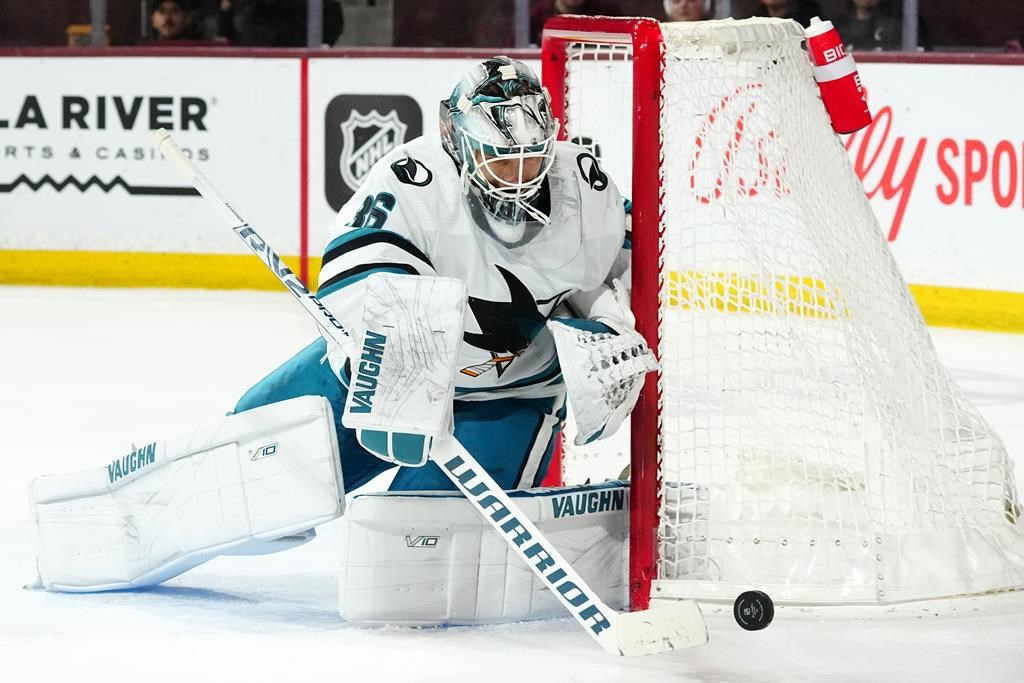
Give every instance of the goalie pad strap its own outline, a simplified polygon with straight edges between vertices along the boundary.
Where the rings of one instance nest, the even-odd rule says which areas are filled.
[[[292,546],[309,539],[300,533],[343,514],[344,496],[337,441],[330,404],[324,398],[308,396],[260,407],[136,449],[104,467],[76,473],[37,477],[30,490],[38,538],[38,565],[41,585],[48,590],[80,592],[133,588],[160,583],[219,554],[259,552]],[[294,537],[270,544],[264,542],[289,536]]]
[[[413,625],[474,624],[559,616],[565,612],[556,598],[481,517],[472,505],[458,494],[389,492],[355,496],[348,514],[349,543],[343,559],[339,590],[340,612],[347,621],[370,624],[408,624]],[[594,590],[609,605],[618,609],[626,605],[626,540],[628,536],[628,483],[617,481],[594,485],[509,492],[516,502]]]
[[[366,449],[386,461],[406,466],[418,467],[426,464],[433,441],[432,437],[398,432],[389,432],[377,430],[362,429],[356,430],[358,442]]]

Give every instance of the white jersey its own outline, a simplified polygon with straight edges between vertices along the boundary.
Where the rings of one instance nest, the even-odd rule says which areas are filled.
[[[595,291],[602,289],[625,242],[624,200],[589,150],[569,143],[556,143],[555,157],[546,181],[550,202],[551,224],[527,223],[525,231],[502,223],[487,213],[473,194],[466,192],[452,159],[443,151],[438,137],[422,137],[400,146],[378,161],[362,185],[331,224],[321,270],[318,296],[356,338],[361,335],[362,281],[376,271],[452,277],[465,281],[469,297],[455,389],[457,400],[481,400],[511,396],[530,397],[558,395],[563,389],[554,342],[544,323],[561,304],[560,313],[589,318]]]

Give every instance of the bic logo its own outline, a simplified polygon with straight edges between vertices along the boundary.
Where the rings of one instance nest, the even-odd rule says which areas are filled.
[[[276,454],[278,447],[278,443],[274,443],[268,445],[262,446],[254,450],[250,450],[251,462],[270,457]]]
[[[824,52],[824,56],[826,64],[829,64],[838,60],[846,56],[845,47],[841,44],[833,48],[826,49]]]
[[[440,538],[436,536],[421,536],[411,537],[407,535],[405,538],[406,546],[412,548],[433,548],[437,546]]]

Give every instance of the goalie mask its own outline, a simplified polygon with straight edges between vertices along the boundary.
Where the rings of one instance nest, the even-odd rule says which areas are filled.
[[[458,168],[466,188],[477,196],[490,214],[502,221],[518,224],[532,219],[547,225],[549,218],[536,200],[553,160],[557,125],[551,114],[548,97],[534,72],[525,64],[500,55],[487,60],[473,68],[458,84],[449,98],[441,102],[439,122],[443,146]]]

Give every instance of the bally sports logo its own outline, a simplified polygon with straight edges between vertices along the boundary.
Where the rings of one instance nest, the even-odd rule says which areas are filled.
[[[963,137],[904,134],[897,120],[897,110],[911,118],[915,114],[904,105],[896,109],[889,104],[872,106],[873,120],[865,129],[842,137],[846,152],[889,241],[896,241],[912,207],[912,197],[926,206],[937,202],[942,206],[982,207],[1006,211],[1024,209],[1024,144],[1019,140],[986,135],[979,126],[976,137]],[[693,139],[694,151],[688,166],[688,182],[694,199],[705,205],[727,199],[790,195],[791,157],[776,129],[764,118],[767,113],[761,102],[762,84],[742,85],[716,103],[699,124]],[[913,121],[904,130],[914,131]],[[958,128],[947,124],[951,133]]]
[[[874,110],[874,119],[868,127],[847,137],[845,143],[855,171],[863,183],[869,200],[879,195],[883,204],[889,224],[887,234],[889,241],[896,240],[911,207],[911,198],[917,195],[922,204],[933,200],[925,193],[931,193],[941,206],[982,207],[999,211],[1018,212],[1024,208],[1024,142],[988,132],[980,125],[969,132],[947,124],[945,134],[919,135],[912,123],[901,126],[892,105],[886,104]]]
[[[331,100],[326,109],[325,118],[325,196],[332,209],[338,211],[360,186],[376,162],[401,144],[422,134],[422,113],[418,104],[413,98],[405,95],[340,95]]]
[[[689,184],[695,199],[704,204],[717,202],[727,195],[750,197],[768,194],[783,197],[791,192],[787,178],[789,162],[787,149],[780,143],[778,134],[764,118],[765,113],[758,110],[764,93],[762,85],[755,83],[738,87],[734,92],[722,98],[705,116],[698,128],[694,142],[694,152],[689,165]]]

